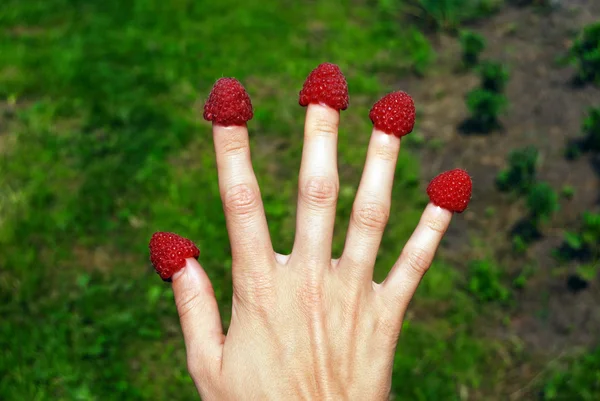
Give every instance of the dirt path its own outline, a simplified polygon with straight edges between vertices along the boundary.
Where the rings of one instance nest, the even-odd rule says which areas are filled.
[[[573,69],[558,66],[557,60],[570,47],[570,38],[585,24],[600,19],[600,2],[593,0],[563,2],[562,7],[551,13],[541,13],[533,8],[507,8],[491,19],[472,28],[486,37],[488,46],[482,58],[501,61],[510,68],[511,76],[507,90],[510,110],[502,119],[503,130],[487,135],[460,135],[457,127],[468,116],[464,98],[467,92],[478,85],[478,77],[471,73],[456,73],[460,50],[456,39],[444,36],[439,38],[437,45],[439,56],[436,71],[422,81],[408,79],[399,83],[399,87],[411,93],[419,106],[420,133],[425,137],[426,145],[421,152],[423,178],[425,182],[441,171],[457,167],[465,168],[471,173],[474,181],[473,199],[469,210],[454,221],[444,246],[444,257],[465,268],[465,262],[491,251],[513,278],[527,265],[536,265],[536,272],[523,291],[517,293],[517,308],[508,327],[490,329],[494,336],[505,337],[515,335],[522,340],[527,348],[548,355],[555,355],[567,348],[580,345],[588,346],[598,342],[596,333],[600,333],[600,279],[583,291],[572,293],[565,284],[568,268],[561,272],[551,252],[561,244],[564,230],[577,228],[584,210],[599,211],[600,173],[598,161],[588,155],[571,163],[563,157],[566,140],[580,136],[582,119],[589,106],[600,106],[600,89],[590,86],[577,88],[572,85]],[[494,180],[499,170],[504,167],[507,155],[512,149],[532,145],[539,149],[541,158],[538,174],[539,179],[549,182],[557,192],[567,184],[576,190],[572,200],[561,199],[561,209],[544,230],[544,238],[530,246],[526,257],[513,255],[508,233],[525,214],[524,203],[496,190]]]

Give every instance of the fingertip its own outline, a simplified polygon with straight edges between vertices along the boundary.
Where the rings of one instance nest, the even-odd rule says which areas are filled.
[[[194,258],[187,258],[185,266],[172,276],[172,285],[176,298],[179,294],[188,293],[189,290],[200,291],[210,294],[214,293],[210,280],[206,273],[198,261]]]
[[[193,258],[187,258],[185,266],[181,269],[172,275],[171,280],[174,284],[178,279],[184,275],[188,275],[188,280],[193,279],[196,274],[194,271],[197,268],[201,268],[197,260]]]
[[[449,223],[452,218],[454,214],[453,212],[449,210],[436,205],[429,201],[423,213],[428,215],[432,218],[441,220]]]
[[[340,111],[333,107],[327,104],[322,102],[316,103],[310,103],[307,107],[307,115],[313,117],[313,118],[317,117],[333,119],[338,119],[340,115]]]

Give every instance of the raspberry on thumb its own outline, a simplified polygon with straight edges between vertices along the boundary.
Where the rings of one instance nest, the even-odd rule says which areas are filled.
[[[472,190],[472,180],[466,171],[461,169],[454,169],[440,174],[433,179],[428,186],[427,193],[432,203],[438,206],[453,212],[462,213],[467,207],[471,198]]]
[[[200,252],[194,243],[190,240],[173,233],[165,232],[155,232],[151,238],[149,245],[150,255],[150,259],[156,271],[164,281],[171,281],[172,276],[186,265],[185,258],[192,258],[198,259]]]
[[[243,126],[248,121],[253,118],[253,107],[249,96],[242,84],[234,78],[222,78],[216,81],[204,106],[204,111],[203,116],[205,120],[224,126]]]

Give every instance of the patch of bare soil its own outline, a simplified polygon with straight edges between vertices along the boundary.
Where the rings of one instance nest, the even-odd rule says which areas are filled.
[[[593,0],[563,1],[561,7],[549,13],[542,13],[533,7],[509,7],[473,29],[484,35],[488,44],[482,59],[501,61],[509,67],[511,75],[507,91],[510,108],[502,120],[502,129],[487,135],[464,135],[457,128],[468,116],[464,98],[467,92],[478,85],[476,73],[458,73],[460,49],[456,39],[444,36],[437,39],[439,58],[435,72],[422,81],[412,79],[401,82],[399,87],[412,94],[419,109],[420,131],[430,145],[421,150],[423,180],[426,182],[441,171],[458,167],[467,169],[473,177],[474,185],[473,199],[468,211],[454,219],[442,252],[446,258],[463,267],[472,259],[486,253],[493,254],[514,278],[527,265],[536,264],[536,272],[522,291],[517,292],[517,307],[508,327],[488,328],[491,335],[502,338],[516,337],[533,353],[551,358],[572,347],[596,345],[600,340],[600,277],[580,291],[574,292],[567,286],[568,268],[562,269],[551,253],[562,243],[563,231],[577,229],[584,210],[598,211],[600,195],[600,170],[590,154],[572,163],[564,159],[566,141],[580,136],[582,120],[590,106],[600,106],[600,89],[592,86],[576,87],[572,84],[574,73],[572,68],[558,66],[557,59],[565,54],[575,33],[583,26],[600,18],[600,2]],[[509,151],[532,144],[539,150],[541,158],[538,179],[549,182],[558,193],[567,184],[576,190],[572,200],[561,199],[561,209],[543,229],[543,237],[530,246],[526,256],[514,255],[509,233],[526,214],[523,201],[499,192],[495,185],[495,176],[504,166]]]

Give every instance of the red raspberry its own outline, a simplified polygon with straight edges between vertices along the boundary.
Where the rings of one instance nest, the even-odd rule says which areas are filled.
[[[223,126],[230,126],[234,125],[243,126],[245,123],[253,118],[253,107],[249,96],[245,89],[239,81],[234,78],[221,78],[214,84],[204,108],[204,112],[203,116],[205,120],[210,121]]]
[[[370,112],[369,116],[375,128],[386,133],[400,137],[404,136],[412,132],[414,126],[416,113],[413,100],[409,94],[399,91],[388,94],[375,103]]]
[[[149,244],[150,254],[150,259],[156,271],[164,281],[171,281],[171,276],[175,273],[183,268],[186,264],[185,259],[192,257],[198,259],[200,252],[193,242],[176,234],[167,232],[155,232],[152,237]]]
[[[427,193],[432,203],[438,206],[453,212],[462,213],[467,207],[471,198],[472,188],[472,180],[466,171],[461,169],[454,169],[440,174],[431,181],[427,189]]]
[[[309,74],[304,83],[303,88],[299,94],[299,104],[305,107],[311,103],[316,104],[323,103],[338,111],[347,109],[349,101],[347,84],[344,75],[337,65],[330,63],[322,63]]]

